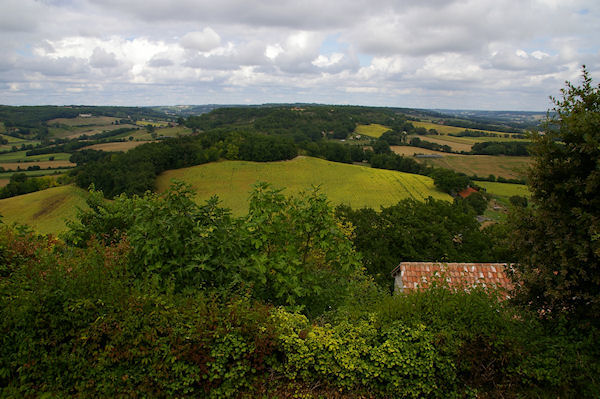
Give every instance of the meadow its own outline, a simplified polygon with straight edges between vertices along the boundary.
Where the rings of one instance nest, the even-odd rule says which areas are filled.
[[[355,129],[354,133],[371,137],[375,138],[379,138],[382,134],[391,129],[390,128],[379,124],[375,124],[361,125],[359,123]]]
[[[531,157],[503,156],[477,155],[456,155],[452,156],[445,156],[441,158],[424,158],[416,159],[420,162],[428,163],[433,166],[449,169],[469,175],[474,175],[486,177],[492,174],[498,177],[502,177],[510,179],[522,179],[527,168],[531,162]]]
[[[91,135],[113,130],[124,128],[131,128],[133,130],[137,128],[135,124],[119,124],[115,123],[120,119],[114,117],[101,116],[97,117],[93,117],[59,118],[48,121],[48,124],[51,137],[60,138],[76,138],[82,135]]]
[[[375,169],[363,166],[337,163],[309,157],[299,157],[289,161],[270,162],[228,161],[212,163],[164,172],[158,178],[156,184],[158,191],[163,192],[171,183],[172,179],[182,180],[192,185],[196,191],[196,200],[202,202],[214,195],[218,196],[224,206],[230,208],[236,216],[247,212],[248,193],[257,181],[263,181],[279,188],[285,188],[284,193],[293,194],[308,189],[312,186],[319,186],[333,204],[347,204],[354,208],[369,207],[377,209],[381,206],[390,206],[405,198],[413,198],[420,201],[430,196],[434,198],[451,201],[451,197],[435,188],[430,177],[387,170]]]
[[[54,160],[59,160],[64,161],[69,159],[70,154],[66,153],[60,153],[44,154],[28,156],[26,154],[27,151],[18,151],[14,152],[0,154],[0,163],[21,162],[28,163],[28,161],[49,161],[52,156]]]
[[[527,185],[493,182],[477,181],[476,184],[480,186],[486,190],[486,192],[503,200],[502,202],[508,203],[508,199],[512,196],[519,196],[530,197],[531,193]]]
[[[38,140],[31,140],[23,139],[3,134],[0,134],[0,138],[1,137],[9,142],[6,144],[0,145],[0,151],[4,151],[11,150],[13,146],[19,147],[22,145],[36,145],[40,143],[40,141]]]
[[[86,207],[85,201],[87,194],[85,190],[78,188],[73,185],[65,185],[27,194],[0,200],[0,213],[3,217],[3,222],[9,224],[15,222],[29,225],[36,231],[44,234],[51,233],[55,234],[66,229],[65,219],[75,219],[77,207]]]

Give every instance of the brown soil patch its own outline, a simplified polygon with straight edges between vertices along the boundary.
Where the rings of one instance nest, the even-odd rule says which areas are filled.
[[[0,179],[0,187],[3,187],[7,185],[10,181],[10,179]]]

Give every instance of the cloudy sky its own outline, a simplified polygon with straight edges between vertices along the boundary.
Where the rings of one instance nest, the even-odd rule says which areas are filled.
[[[0,0],[0,104],[26,105],[45,104],[135,105],[216,104],[257,104],[271,102],[306,102],[432,108],[545,111],[550,105],[548,95],[557,95],[565,80],[578,81],[581,65],[585,63],[596,81],[600,79],[600,1],[594,0],[149,0]]]

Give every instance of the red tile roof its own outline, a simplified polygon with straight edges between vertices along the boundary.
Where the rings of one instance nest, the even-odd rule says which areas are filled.
[[[476,192],[479,192],[475,189],[470,187],[467,187],[467,188],[459,192],[458,195],[463,198],[466,198],[472,194]]]
[[[392,276],[396,277],[396,288],[402,291],[409,291],[428,287],[433,278],[439,278],[443,277],[451,288],[456,288],[467,289],[476,285],[491,286],[508,290],[513,289],[513,284],[505,273],[506,263],[452,263],[430,262],[401,262],[392,272]],[[398,274],[402,280],[398,282]]]

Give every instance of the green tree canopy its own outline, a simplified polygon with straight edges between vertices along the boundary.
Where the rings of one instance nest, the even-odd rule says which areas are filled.
[[[513,218],[515,226],[515,245],[521,260],[516,268],[515,279],[522,283],[517,298],[549,317],[565,315],[572,319],[592,321],[597,325],[600,320],[600,108],[600,86],[594,86],[587,70],[583,66],[583,78],[580,87],[567,82],[560,99],[552,98],[554,107],[545,124],[545,132],[533,135],[532,153],[534,157],[534,163],[529,172],[529,182],[532,193],[533,210],[517,210]]]

